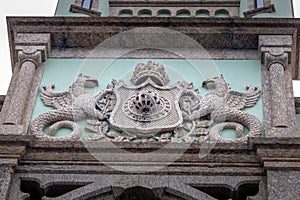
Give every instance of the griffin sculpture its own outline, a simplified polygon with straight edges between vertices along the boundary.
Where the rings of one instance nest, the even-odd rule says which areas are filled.
[[[75,122],[87,119],[87,126],[84,128],[90,133],[88,137],[81,139],[96,140],[107,137],[116,141],[147,139],[152,140],[164,141],[173,138],[177,141],[199,141],[207,136],[219,139],[223,129],[235,129],[237,134],[237,138],[246,138],[244,132],[244,126],[250,130],[247,136],[258,136],[261,132],[261,123],[255,116],[242,110],[255,105],[260,95],[260,91],[258,87],[252,88],[247,85],[247,92],[243,93],[235,91],[231,91],[229,85],[224,79],[223,75],[205,80],[202,84],[202,87],[213,90],[202,97],[197,90],[193,90],[193,84],[184,81],[171,86],[164,86],[168,80],[166,73],[161,65],[150,62],[146,64],[139,64],[134,72],[132,81],[138,85],[132,86],[127,86],[121,81],[113,80],[111,85],[97,95],[93,95],[85,91],[85,87],[94,87],[98,86],[98,80],[80,73],[76,80],[67,92],[53,93],[54,84],[49,87],[42,86],[40,90],[41,98],[45,105],[53,107],[55,109],[42,114],[33,120],[31,127],[31,134],[40,139],[49,140],[78,140],[81,136],[81,131],[79,125]],[[64,136],[56,136],[57,131],[61,128],[67,128],[72,129],[72,133]],[[161,136],[156,136],[156,130],[161,130]],[[112,129],[118,130],[120,133],[108,132]],[[164,72],[159,77],[157,71]],[[49,127],[48,133],[44,130]]]
[[[212,126],[209,132],[210,136],[218,138],[222,130],[228,128],[236,128],[238,137],[242,135],[241,124],[249,129],[248,135],[259,135],[261,132],[261,123],[255,116],[242,110],[243,109],[255,105],[260,95],[260,91],[258,87],[252,89],[251,86],[247,86],[247,92],[243,93],[235,91],[231,91],[228,83],[224,79],[223,75],[208,79],[202,82],[202,87],[214,90],[202,97],[194,92],[194,93],[191,92],[184,97],[185,99],[181,104],[184,120],[192,123],[190,130],[195,131],[197,124],[201,124],[197,127],[205,127]],[[209,120],[206,124],[201,122],[205,121],[204,118]],[[212,125],[215,123],[220,123],[216,125]]]
[[[90,88],[98,86],[98,80],[91,77],[81,74],[79,74],[76,80],[69,89],[69,91],[57,93],[54,93],[53,90],[55,86],[51,85],[47,88],[44,86],[41,87],[40,92],[41,98],[45,105],[50,106],[56,108],[43,114],[42,114],[33,120],[31,127],[31,134],[40,139],[53,140],[76,140],[80,138],[81,134],[80,127],[75,121],[79,121],[89,117],[94,118],[100,119],[100,120],[105,118],[102,111],[97,107],[96,103],[98,96],[94,96],[83,89],[86,87],[90,87]],[[59,128],[70,128],[73,130],[72,133],[65,136],[54,136]],[[49,126],[48,134],[44,134],[44,129]]]

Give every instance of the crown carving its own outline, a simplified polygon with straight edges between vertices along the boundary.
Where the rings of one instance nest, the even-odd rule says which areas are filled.
[[[163,65],[158,63],[155,63],[150,60],[146,64],[142,63],[139,63],[136,67],[131,79],[132,82],[136,85],[138,85],[144,82],[149,78],[155,83],[159,85],[164,86],[169,80],[168,76]]]

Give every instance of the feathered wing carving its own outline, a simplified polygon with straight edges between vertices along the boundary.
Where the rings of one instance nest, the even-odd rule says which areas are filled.
[[[226,101],[225,99],[226,104],[230,107],[235,108],[240,110],[246,107],[252,107],[257,101],[260,95],[260,90],[258,87],[254,87],[254,89],[251,88],[251,86],[246,86],[247,92],[243,93],[235,91],[230,91],[228,95]]]
[[[47,105],[55,108],[58,109],[67,105],[72,105],[73,101],[73,99],[71,93],[68,91],[64,92],[54,93],[53,90],[55,87],[55,85],[51,85],[47,88],[46,86],[42,86],[40,89],[40,92],[41,98],[45,105]]]

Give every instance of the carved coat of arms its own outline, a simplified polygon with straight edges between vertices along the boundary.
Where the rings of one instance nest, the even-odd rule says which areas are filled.
[[[116,84],[114,90],[117,101],[114,109],[110,117],[109,121],[114,128],[140,137],[151,137],[160,132],[172,131],[183,122],[178,100],[183,89],[177,84],[171,87],[167,87],[159,86],[149,78],[146,81],[139,85],[131,87],[126,85],[121,81]]]
[[[184,81],[167,87],[168,77],[163,65],[150,61],[145,64],[141,63],[137,65],[131,79],[134,84],[133,86],[126,85],[122,80],[117,81],[113,80],[111,85],[108,85],[107,89],[96,95],[90,94],[84,90],[84,87],[94,87],[98,86],[98,81],[91,77],[81,74],[70,88],[69,91],[58,93],[53,92],[54,84],[49,87],[42,86],[40,92],[42,100],[46,105],[54,107],[55,109],[41,115],[34,119],[31,126],[31,134],[35,135],[37,138],[49,140],[78,140],[81,136],[81,131],[77,121],[86,119],[88,124],[86,130],[90,132],[90,136],[82,139],[93,140],[97,140],[105,138],[109,138],[113,140],[120,141],[145,138],[153,140],[166,141],[172,137],[191,140],[197,140],[203,136],[209,136],[218,137],[223,129],[227,128],[236,130],[236,135],[240,138],[244,138],[243,131],[244,127],[249,129],[248,135],[258,135],[261,131],[261,123],[255,116],[242,110],[243,108],[254,106],[260,95],[260,91],[256,86],[254,89],[247,87],[248,91],[244,93],[231,91],[223,76],[211,78],[204,81],[202,86],[213,91],[203,96],[193,89],[193,85]],[[55,132],[62,127],[73,129],[72,133],[66,136],[56,137]],[[43,132],[46,127],[50,127],[48,133]],[[111,132],[112,129],[116,130],[120,133]]]

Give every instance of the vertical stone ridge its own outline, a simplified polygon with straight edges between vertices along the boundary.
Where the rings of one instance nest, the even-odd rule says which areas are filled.
[[[264,113],[265,135],[267,137],[297,137],[295,111],[293,95],[292,84],[291,62],[292,40],[292,36],[288,35],[259,35],[259,48],[261,56],[262,70],[263,99],[264,107]]]

